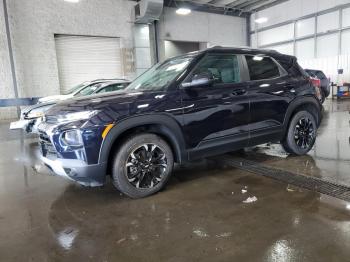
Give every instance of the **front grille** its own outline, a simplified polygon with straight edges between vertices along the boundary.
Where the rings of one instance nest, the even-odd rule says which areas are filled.
[[[56,159],[57,157],[57,152],[51,141],[49,137],[45,132],[41,131],[39,133],[39,140],[41,152],[43,156],[52,159]]]
[[[46,114],[45,118],[45,122],[50,124],[54,124],[57,123],[57,116],[47,116]]]

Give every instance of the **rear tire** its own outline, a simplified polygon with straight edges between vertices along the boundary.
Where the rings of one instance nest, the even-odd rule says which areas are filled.
[[[142,198],[153,194],[162,189],[170,177],[171,175],[174,163],[173,153],[169,145],[160,137],[153,134],[144,133],[131,136],[125,140],[115,154],[112,170],[113,179],[113,183],[117,189],[126,195],[132,198]]]
[[[298,155],[303,155],[309,152],[312,148],[314,144],[316,139],[317,125],[315,118],[312,114],[306,111],[300,111],[294,115],[290,121],[288,129],[284,141],[282,141],[282,145],[286,152],[291,154]]]

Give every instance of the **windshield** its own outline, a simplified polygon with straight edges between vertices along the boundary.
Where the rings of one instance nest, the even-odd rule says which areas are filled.
[[[102,84],[103,83],[95,83],[97,84],[92,84],[87,86],[82,89],[77,93],[73,96],[84,96],[93,94]]]
[[[74,93],[83,87],[88,84],[88,82],[84,82],[80,84],[75,86],[62,94],[66,95],[72,94]]]
[[[163,90],[186,68],[191,61],[193,57],[188,56],[186,57],[181,57],[172,59],[165,62],[161,63],[155,65],[139,77],[129,85],[126,89],[128,91],[132,90],[155,91]]]

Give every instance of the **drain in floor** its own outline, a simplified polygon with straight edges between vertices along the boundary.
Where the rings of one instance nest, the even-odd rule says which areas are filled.
[[[303,188],[320,193],[341,199],[346,201],[350,201],[350,186],[343,185],[328,181],[318,178],[294,173],[287,171],[282,170],[267,166],[253,161],[227,155],[223,155],[225,156],[215,157],[214,159],[226,165],[244,170],[255,174],[260,175]]]

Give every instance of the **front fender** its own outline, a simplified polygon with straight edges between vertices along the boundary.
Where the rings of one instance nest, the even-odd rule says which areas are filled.
[[[105,138],[102,143],[100,150],[99,159],[99,163],[104,163],[108,162],[109,156],[111,152],[113,145],[122,134],[133,128],[145,126],[150,125],[155,125],[159,126],[154,132],[166,137],[171,144],[171,146],[175,152],[175,158],[178,162],[182,162],[186,157],[186,148],[182,131],[180,126],[178,122],[172,118],[166,115],[162,114],[153,114],[151,115],[146,115],[136,116],[128,118],[116,123],[114,127],[110,130]]]

